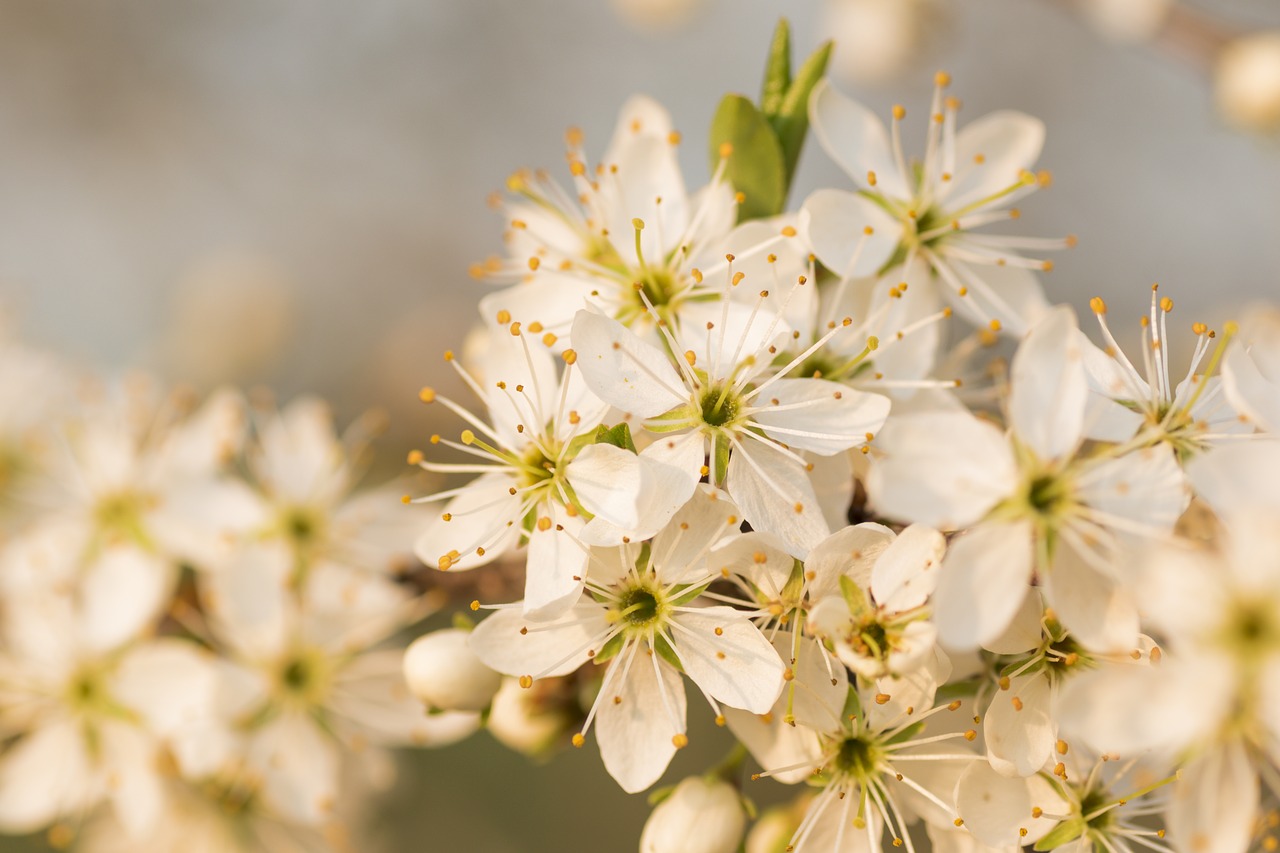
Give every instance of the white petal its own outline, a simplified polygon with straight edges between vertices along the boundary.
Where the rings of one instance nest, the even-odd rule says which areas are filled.
[[[911,196],[906,177],[897,169],[889,144],[888,134],[883,123],[864,107],[831,87],[825,79],[816,85],[809,102],[810,122],[816,138],[827,153],[860,187],[869,187],[868,172],[875,172],[877,189],[892,198],[905,199]]]
[[[427,566],[437,568],[445,561],[450,572],[471,569],[491,562],[518,542],[520,532],[522,496],[509,494],[516,485],[514,478],[504,473],[484,474],[472,482],[463,493],[456,496],[433,519],[415,543],[415,553]],[[484,548],[484,555],[477,554],[477,548]]]
[[[886,517],[925,524],[947,531],[966,527],[983,517],[995,504],[1012,494],[1018,486],[1018,473],[1007,439],[996,427],[965,412],[909,415],[889,420],[875,442],[886,455],[872,464],[867,482],[869,497],[878,512]]]
[[[671,522],[653,539],[651,552],[656,574],[662,583],[669,584],[685,581],[690,582],[704,580],[707,570],[706,555],[712,547],[726,538],[737,535],[740,523],[739,511],[725,493],[707,485],[699,485],[693,495],[672,518]]]
[[[685,671],[701,689],[725,705],[761,714],[766,713],[773,705],[783,687],[783,664],[774,648],[755,625],[733,608],[719,606],[677,613],[673,618],[678,627],[672,630],[672,643]]]
[[[32,832],[50,823],[61,814],[72,814],[91,806],[103,796],[103,786],[89,762],[78,725],[70,721],[58,721],[44,726],[8,749],[0,763],[0,825],[6,832],[20,834]]]
[[[1253,421],[1261,428],[1270,432],[1280,432],[1280,343],[1277,336],[1280,332],[1280,315],[1273,309],[1264,309],[1246,322],[1239,341],[1227,347],[1222,364],[1223,392],[1233,407]]]
[[[1225,745],[1207,751],[1182,769],[1166,814],[1170,839],[1180,853],[1236,853],[1250,848],[1259,807],[1259,786],[1257,773],[1251,765],[1245,746],[1240,740],[1231,740]]]
[[[1002,331],[1011,336],[1022,336],[1049,312],[1051,306],[1045,296],[1043,286],[1035,272],[1017,264],[971,264],[948,257],[945,260],[967,291],[963,297],[952,287],[944,288],[944,294],[955,310],[977,325],[987,326],[993,318],[1000,323]],[[1014,252],[1003,252],[1006,257],[1016,256]]]
[[[217,676],[210,662],[210,656],[197,645],[175,638],[161,638],[136,647],[126,654],[112,675],[111,691],[114,698],[143,717],[151,731],[163,736],[178,732],[185,726],[201,722],[213,713],[213,694],[217,686]]]
[[[1040,155],[1045,137],[1045,128],[1040,120],[1020,112],[1003,110],[980,117],[963,128],[956,135],[956,172],[945,197],[947,210],[955,210],[981,200],[1005,189],[1020,180],[1022,172],[1030,170]],[[980,155],[982,163],[976,162]]]
[[[1087,648],[1101,652],[1125,651],[1133,648],[1138,639],[1139,623],[1137,610],[1129,590],[1101,571],[1067,541],[1059,541],[1054,555],[1052,568],[1042,580],[1046,603],[1056,611],[1064,626]],[[1093,559],[1104,560],[1102,553],[1095,553]]]
[[[940,643],[964,651],[990,642],[1003,633],[1026,596],[1032,572],[1032,534],[1028,524],[987,523],[953,540],[943,563],[934,599],[935,619],[938,626]]]
[[[822,264],[844,278],[875,275],[889,259],[902,237],[903,226],[879,206],[857,194],[835,189],[820,189],[811,194],[805,201],[799,216],[800,227]]]
[[[793,555],[801,558],[829,532],[810,484],[801,465],[788,458],[782,451],[762,443],[752,441],[740,445],[732,452],[728,466],[727,489],[752,527],[778,537]]]
[[[685,689],[680,675],[671,667],[649,653],[647,648],[637,643],[624,681],[607,686],[621,702],[607,696],[601,700],[596,725],[597,740],[605,768],[626,792],[635,793],[646,789],[659,779],[676,751],[673,739],[685,729],[686,707]],[[618,666],[625,663],[621,654],[610,666]]]
[[[1172,448],[1167,443],[1139,450],[1094,466],[1080,483],[1078,497],[1084,503],[1118,518],[1131,521],[1149,529],[1153,536],[1169,533],[1190,502],[1190,490]]]
[[[1067,306],[1060,306],[1035,325],[1020,345],[1012,360],[1009,414],[1012,431],[1043,461],[1059,459],[1075,450],[1082,438],[1084,410],[1088,395],[1088,385],[1074,312]]]
[[[1052,688],[1046,673],[1037,673],[1012,679],[1009,690],[997,690],[983,719],[983,730],[991,766],[1001,774],[1025,777],[1039,771],[1052,754],[1057,735],[1057,727],[1052,714]]]
[[[101,731],[103,751],[102,760],[109,773],[108,782],[109,794],[116,816],[127,833],[134,838],[141,839],[157,824],[163,814],[166,800],[159,765],[159,752],[153,740],[143,730],[128,724],[112,721],[104,725]]]
[[[286,712],[268,722],[255,732],[249,747],[248,760],[263,777],[263,795],[269,804],[291,818],[304,823],[317,824],[329,818],[337,804],[339,761],[338,744],[309,716],[295,712]]]
[[[888,613],[902,612],[923,605],[936,587],[939,566],[946,548],[946,539],[937,531],[924,525],[911,525],[901,532],[874,563],[871,578],[871,590],[878,606]]]
[[[1235,690],[1231,673],[1216,660],[1191,661],[1166,655],[1159,666],[1106,666],[1076,675],[1065,683],[1058,710],[1067,740],[1080,739],[1098,753],[1112,751],[1131,755],[1154,748],[1169,754],[1211,733],[1223,722]]]
[[[166,604],[176,578],[169,562],[158,555],[129,545],[119,545],[108,549],[84,571],[78,593],[82,610],[80,629],[82,639],[90,647],[102,650],[114,647],[149,628]]]
[[[964,822],[964,827],[980,841],[989,846],[1020,845],[1019,829],[1027,825],[1032,806],[1030,789],[1026,781],[1020,778],[1010,778],[995,772],[986,762],[971,762],[961,776],[956,788],[957,812]]]
[[[573,344],[569,331],[575,314],[593,301],[601,301],[593,298],[593,292],[599,290],[599,284],[580,276],[545,269],[545,264],[532,279],[481,298],[479,305],[481,315],[489,324],[494,339],[504,334],[510,337],[508,324],[499,324],[496,319],[501,311],[506,311],[511,317],[527,326],[535,321],[558,335],[552,351],[559,353]]]
[[[571,332],[578,355],[577,364],[588,387],[601,399],[623,411],[644,418],[656,416],[688,401],[683,380],[662,351],[642,341],[617,321],[585,309],[576,314]]]
[[[835,530],[847,524],[849,511],[855,494],[855,475],[851,453],[846,452],[819,459],[815,454],[801,454],[814,468],[808,472],[810,481],[816,495],[829,528]]]
[[[1042,640],[1042,632],[1043,602],[1039,590],[1033,587],[1028,592],[1006,628],[1000,635],[982,644],[983,648],[997,654],[1014,655],[1029,651],[1037,647]]]
[[[750,418],[761,425],[767,435],[793,448],[828,456],[866,442],[866,435],[879,433],[889,412],[889,398],[876,394],[860,392],[831,381],[820,379],[783,379],[775,382],[752,402],[763,407]],[[774,411],[774,407],[786,407],[804,403],[802,408]]]
[[[728,727],[763,769],[770,771],[780,768],[796,768],[771,773],[771,777],[785,784],[795,784],[812,776],[814,770],[822,764],[823,750],[817,734],[813,729],[800,725],[792,726],[784,722],[779,712],[766,716],[726,707],[724,713]]]
[[[572,607],[581,593],[587,568],[588,556],[587,549],[577,540],[576,535],[584,523],[579,516],[571,516],[558,504],[548,503],[538,508],[538,518],[529,534],[527,557],[524,607],[526,615],[533,619],[544,620],[554,618]]]
[[[470,636],[470,649],[487,667],[509,675],[557,676],[572,672],[589,659],[588,651],[598,649],[592,638],[600,637],[601,644],[609,626],[605,618],[606,609],[593,601],[582,601],[555,621],[541,623],[530,620],[517,608],[504,608],[490,615],[477,626]]]
[[[1267,442],[1238,442],[1224,445],[1192,459],[1186,465],[1187,474],[1197,492],[1219,515],[1232,515],[1244,510],[1263,508],[1280,511],[1280,444]]]
[[[711,553],[709,566],[713,572],[730,572],[746,579],[771,600],[779,599],[795,565],[795,559],[771,537],[754,531],[736,537]]]
[[[828,596],[839,596],[839,577],[847,576],[865,590],[870,588],[873,564],[894,540],[896,536],[891,529],[875,522],[865,522],[837,530],[813,548],[805,560],[805,569],[815,575],[808,585],[810,597],[816,601]]]
[[[582,531],[580,538],[583,543],[592,546],[620,545],[624,540],[641,541],[651,538],[666,526],[673,516],[692,496],[701,476],[700,469],[705,459],[704,448],[705,440],[699,432],[689,432],[680,435],[659,437],[639,454],[640,486],[635,501],[636,523],[628,528],[620,527],[599,516],[592,519]]]
[[[615,526],[630,529],[638,524],[637,502],[642,486],[642,463],[638,455],[628,450],[607,444],[592,444],[582,449],[566,468],[565,475],[583,507],[594,516],[602,517]]]

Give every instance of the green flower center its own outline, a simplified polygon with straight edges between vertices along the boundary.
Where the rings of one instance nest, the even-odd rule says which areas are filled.
[[[620,617],[630,626],[636,628],[647,628],[662,620],[664,610],[663,603],[657,591],[642,587],[635,587],[623,592],[620,601]]]
[[[739,416],[740,404],[732,390],[720,385],[716,385],[704,390],[700,400],[701,416],[704,423],[710,427],[721,428],[733,424]]]
[[[874,776],[879,759],[879,749],[875,743],[860,737],[849,737],[842,741],[833,760],[833,764],[839,773],[858,779],[867,779]]]

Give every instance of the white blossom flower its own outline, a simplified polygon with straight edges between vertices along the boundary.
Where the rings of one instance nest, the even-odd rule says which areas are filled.
[[[1043,146],[1043,123],[1020,112],[1002,111],[983,117],[956,133],[957,99],[942,96],[950,76],[939,72],[930,114],[927,147],[918,169],[909,168],[899,140],[905,109],[895,105],[891,138],[878,118],[822,81],[815,87],[810,102],[810,119],[819,144],[859,187],[857,192],[820,188],[805,201],[800,220],[821,262],[840,276],[853,277],[873,275],[902,263],[910,269],[917,257],[925,262],[932,274],[916,286],[938,286],[972,322],[1020,334],[1048,307],[1032,270],[1052,268],[1048,261],[1023,257],[1016,250],[1064,248],[1075,241],[986,235],[972,232],[984,225],[1018,217],[1013,201],[1049,183],[1048,173],[1029,173]]]
[[[1133,853],[1144,850],[1169,851],[1164,830],[1150,827],[1145,819],[1160,812],[1167,804],[1168,785],[1177,777],[1160,774],[1132,759],[1124,761],[1107,754],[1093,760],[1075,751],[1063,752],[1054,768],[1025,779],[1001,776],[982,763],[971,765],[957,782],[957,802],[966,830],[980,842],[994,848],[1034,844],[1036,850],[1062,849],[1082,853]]]
[[[862,564],[860,572],[848,572],[840,585],[842,595],[825,597],[810,612],[809,629],[832,643],[836,656],[862,678],[871,680],[908,674],[933,656],[937,633],[936,628],[928,619],[928,603],[937,581],[938,568],[946,546],[942,534],[928,527],[912,525],[896,536],[889,532],[889,542],[870,565]],[[807,565],[813,565],[812,554]]]
[[[888,831],[894,845],[916,850],[907,824],[918,818],[931,825],[958,826],[953,795],[955,775],[965,762],[982,761],[981,756],[962,748],[937,746],[954,739],[972,740],[977,734],[971,729],[924,736],[930,717],[962,707],[960,701],[933,707],[933,697],[940,680],[930,676],[897,681],[894,695],[863,688],[855,690],[822,672],[820,666],[796,673],[795,678],[808,680],[803,692],[813,716],[796,722],[795,729],[775,719],[759,720],[757,732],[751,732],[740,719],[734,730],[766,769],[752,778],[774,777],[791,783],[806,779],[822,787],[788,844],[797,853],[841,853],[879,849],[883,831]],[[772,765],[789,752],[794,761],[789,765]],[[945,669],[933,674],[946,678]],[[805,736],[797,741],[795,731]]]
[[[782,691],[784,667],[771,645],[749,619],[751,613],[724,606],[704,606],[706,588],[718,576],[706,567],[706,552],[738,526],[737,510],[716,491],[704,486],[652,542],[593,549],[587,577],[588,595],[557,621],[532,623],[517,606],[500,609],[474,629],[471,648],[486,665],[519,678],[529,688],[539,678],[570,673],[589,660],[607,664],[599,692],[574,744],[581,746],[592,723],[597,722],[597,738],[604,766],[627,792],[646,789],[661,776],[677,749],[687,744],[685,691],[681,671],[690,676],[720,717],[720,704],[763,714]]]
[[[1070,307],[1055,308],[1032,329],[1014,356],[1008,406],[1009,434],[964,411],[905,416],[889,422],[876,441],[885,455],[872,466],[867,487],[873,503],[884,516],[950,529],[976,526],[952,542],[944,562],[935,599],[935,618],[942,643],[960,649],[972,648],[997,637],[1014,617],[1034,575],[1062,623],[1086,646],[1100,650],[1129,649],[1137,639],[1138,624],[1131,593],[1116,567],[1123,536],[1157,537],[1169,533],[1189,499],[1181,472],[1167,444],[1134,449],[1119,444],[1102,453],[1081,455],[1088,387],[1078,329]]]
[[[1058,752],[1065,753],[1067,743],[1059,738],[1059,698],[1066,684],[1079,674],[1098,668],[1131,671],[1130,666],[1144,666],[1160,658],[1161,652],[1149,636],[1140,635],[1134,647],[1126,652],[1089,651],[1064,629],[1053,612],[1046,609],[1038,589],[1029,591],[1017,613],[1002,635],[984,646],[995,655],[995,685],[982,717],[984,740],[990,765],[1002,775],[1027,777],[1040,771]],[[1105,694],[1093,694],[1092,701],[1106,702]]]
[[[399,505],[400,491],[393,485],[356,490],[367,467],[372,415],[358,419],[340,436],[336,431],[330,406],[315,397],[300,397],[277,411],[268,409],[256,412],[256,440],[246,450],[246,460],[259,496],[257,539],[279,539],[293,551],[296,565],[295,582],[301,583],[310,569],[322,563],[352,571],[389,574],[403,567],[420,524]]]
[[[1230,323],[1222,340],[1202,322],[1191,324],[1197,342],[1184,378],[1175,385],[1170,374],[1170,354],[1167,318],[1173,307],[1172,299],[1158,297],[1158,286],[1152,285],[1150,312],[1141,318],[1142,333],[1141,348],[1144,371],[1140,373],[1117,343],[1106,321],[1107,306],[1099,296],[1089,301],[1102,329],[1107,346],[1104,352],[1090,345],[1084,345],[1085,365],[1089,375],[1091,396],[1086,429],[1092,439],[1125,442],[1139,432],[1150,442],[1167,443],[1183,459],[1214,443],[1252,432],[1252,426],[1241,422],[1225,373],[1224,351],[1228,357],[1240,347],[1227,347],[1235,327]],[[1208,355],[1210,359],[1203,375],[1195,372]],[[1211,375],[1221,361],[1224,369],[1223,377]]]
[[[1189,757],[1168,811],[1170,838],[1176,851],[1245,851],[1259,810],[1259,777],[1275,792],[1280,785],[1275,769],[1280,759],[1280,723],[1274,710],[1280,695],[1280,526],[1273,511],[1227,515],[1224,541],[1217,552],[1201,547],[1171,544],[1153,551],[1145,562],[1142,586],[1143,616],[1164,640],[1168,652],[1157,666],[1126,672],[1095,670],[1071,684],[1063,699],[1063,720],[1079,738],[1097,750],[1135,754],[1145,750]]]
[[[624,105],[611,143],[600,165],[590,169],[581,149],[582,134],[574,129],[568,134],[569,164],[575,183],[569,192],[544,173],[516,173],[507,185],[521,200],[502,206],[511,219],[510,262],[482,265],[474,272],[491,280],[523,279],[517,285],[481,299],[481,313],[489,322],[508,314],[562,339],[554,347],[576,346],[569,333],[574,314],[588,303],[625,322],[645,324],[649,306],[670,322],[682,304],[714,294],[702,286],[697,266],[725,251],[717,245],[733,228],[737,208],[732,188],[716,174],[709,186],[694,195],[687,191],[676,153],[680,135],[672,129],[669,113],[651,98],[635,96]]]
[[[644,420],[645,428],[665,436],[671,462],[679,469],[707,476],[711,483],[725,487],[752,527],[778,536],[797,557],[829,533],[805,469],[808,464],[797,450],[829,457],[867,441],[882,425],[890,407],[887,398],[858,392],[823,379],[781,379],[809,353],[852,323],[837,324],[803,354],[768,378],[760,378],[789,332],[784,322],[769,310],[770,291],[761,291],[757,303],[749,308],[727,298],[697,314],[686,310],[684,323],[679,329],[663,329],[669,350],[682,355],[672,359],[613,319],[590,311],[580,311],[573,325],[584,381],[597,395],[619,409]],[[731,260],[725,271],[729,289],[736,277]]]
[[[133,838],[143,837],[161,817],[165,808],[162,763],[168,745],[182,769],[187,767],[186,756],[177,741],[183,729],[213,715],[216,681],[210,658],[192,643],[172,638],[106,649],[85,644],[77,613],[68,600],[37,599],[4,608],[0,657],[0,729],[6,741],[0,756],[0,830],[25,834],[64,819],[75,823],[101,802],[109,802],[125,831]]]
[[[336,805],[339,765],[343,751],[383,746],[439,745],[465,738],[479,726],[478,714],[461,712],[427,713],[404,684],[402,649],[374,647],[392,634],[426,613],[431,603],[412,598],[392,582],[375,574],[345,572],[326,564],[314,567],[301,591],[291,581],[294,555],[284,542],[270,540],[244,547],[239,557],[219,572],[202,576],[201,598],[209,615],[204,625],[188,615],[186,624],[224,652],[219,706],[224,722],[223,730],[188,734],[215,754],[209,760],[215,769],[239,757],[260,779],[261,794],[272,811],[302,823],[324,823]]]
[[[462,464],[428,461],[417,451],[409,459],[429,471],[480,475],[464,486],[417,498],[416,503],[450,499],[443,512],[421,533],[414,550],[427,565],[446,570],[465,570],[485,565],[527,539],[525,606],[530,613],[550,618],[570,607],[581,593],[588,553],[578,538],[589,517],[601,518],[620,530],[659,526],[681,505],[685,496],[657,494],[654,501],[641,503],[641,495],[655,495],[645,484],[654,471],[631,450],[591,440],[607,407],[592,394],[578,369],[576,351],[563,352],[564,370],[558,377],[552,354],[540,343],[530,344],[518,320],[502,336],[494,338],[482,370],[488,386],[482,386],[447,353],[447,360],[486,404],[490,415],[488,422],[428,387],[420,395],[425,402],[440,402],[468,423],[459,443],[433,436],[432,440],[476,458]]]

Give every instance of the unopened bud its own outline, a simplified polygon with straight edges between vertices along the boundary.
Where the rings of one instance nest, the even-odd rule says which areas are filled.
[[[746,814],[737,791],[730,784],[717,780],[709,781],[702,777],[689,777],[680,782],[670,796],[656,807],[646,823],[640,839],[640,853],[733,853],[738,850],[745,830]]]
[[[405,652],[403,667],[406,682],[411,692],[421,701],[432,708],[445,710],[478,711],[488,706],[501,685],[502,677],[482,664],[468,647],[469,632],[459,629],[444,629],[421,636],[411,644]]]

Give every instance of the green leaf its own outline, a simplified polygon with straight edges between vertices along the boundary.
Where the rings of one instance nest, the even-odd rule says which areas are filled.
[[[653,638],[652,647],[661,659],[669,664],[679,672],[684,673],[683,666],[675,652],[670,645],[666,638],[659,634]]]
[[[773,127],[761,112],[745,96],[729,94],[721,101],[713,120],[710,135],[710,159],[713,172],[720,162],[722,145],[731,146],[724,176],[734,188],[745,196],[738,210],[738,222],[775,215],[782,211],[786,199],[787,177],[783,151]]]
[[[768,112],[770,122],[776,134],[783,153],[786,185],[789,186],[795,171],[809,126],[808,105],[812,91],[825,74],[834,43],[828,41],[821,45],[803,64],[792,82],[779,108],[773,112]]]
[[[768,55],[760,99],[760,109],[765,115],[770,117],[779,112],[787,93],[791,86],[791,43],[789,22],[784,18],[780,18],[774,32]]]
[[[638,453],[633,441],[628,423],[622,422],[611,428],[601,425],[596,429],[594,444],[608,444],[634,453]]]

